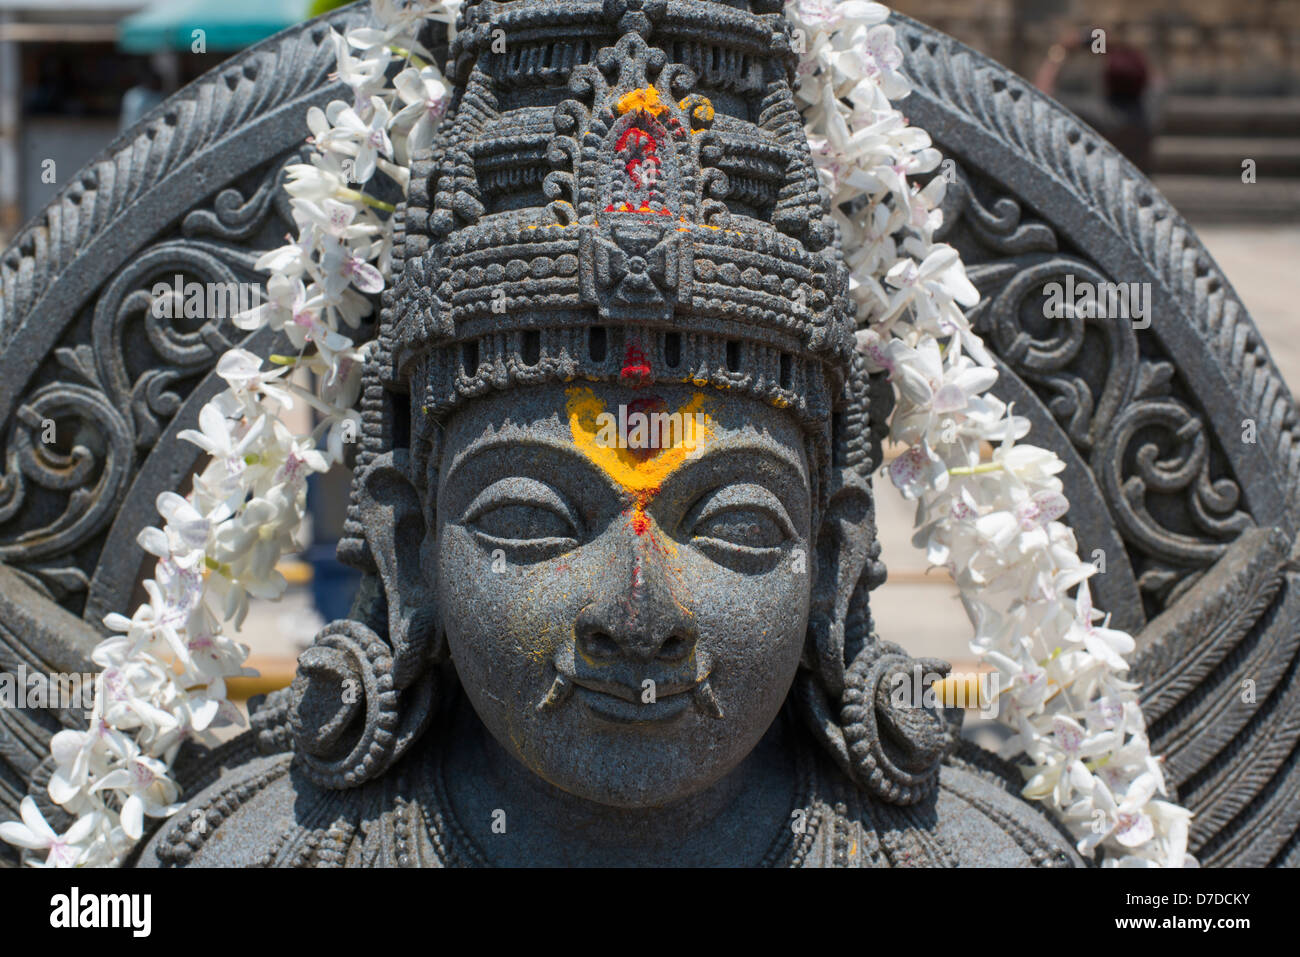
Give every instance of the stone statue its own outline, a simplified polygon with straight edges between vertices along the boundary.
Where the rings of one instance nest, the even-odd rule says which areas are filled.
[[[489,0],[469,5],[447,61],[458,95],[431,152],[414,163],[408,197],[396,214],[398,249],[362,396],[364,424],[341,558],[364,572],[350,618],[328,624],[301,658],[293,685],[260,703],[250,732],[211,753],[193,749],[177,769],[192,802],[158,829],[137,856],[140,866],[762,865],[829,866],[1081,865],[1068,836],[1019,794],[1020,774],[960,737],[960,713],[897,700],[898,678],[947,671],[874,633],[868,593],[884,581],[870,489],[890,394],[856,359],[842,257],[792,98],[795,56],[777,0],[684,3],[673,0]],[[1178,569],[1132,550],[1097,481],[1070,496],[1101,523],[1079,535],[1117,541],[1113,588],[1138,626],[1163,611],[1143,652],[1181,659],[1178,642],[1204,641],[1223,660],[1256,620],[1225,626],[1206,594],[1257,591],[1253,615],[1280,600],[1287,546],[1284,533],[1248,519],[1213,553],[1191,549]],[[1021,257],[1040,289],[1061,249],[1051,229],[970,173],[949,212],[976,277],[996,305],[1017,280],[980,249]],[[1081,413],[1034,397],[1061,368],[1005,366],[1004,377],[1043,435],[1093,482],[1073,446]],[[51,599],[40,575],[0,571],[31,595],[0,609],[5,630],[34,619],[38,636],[94,631]],[[274,200],[236,197],[185,226],[247,244]],[[1135,407],[1170,383],[1168,372],[1143,376]],[[1215,507],[1237,507],[1215,458]],[[1155,683],[1175,715],[1189,689]],[[34,759],[16,775],[39,791],[42,766]],[[113,591],[96,573],[85,609]],[[1015,350],[992,343],[1006,364],[1023,358],[1024,331]],[[1097,448],[1115,399],[1098,403]],[[492,53],[493,29],[512,37],[509,54]],[[31,643],[47,661],[59,650],[53,636]],[[929,104],[923,56],[919,110]],[[1129,478],[1119,499],[1140,500]]]
[[[871,400],[882,395],[854,359],[846,280],[791,93],[793,51],[777,55],[779,4],[608,4],[594,23],[570,4],[526,2],[472,7],[450,56],[463,91],[432,155],[416,163],[400,223],[400,276],[385,301],[378,352],[366,378],[364,440],[342,556],[375,576],[351,619],[329,625],[302,658],[293,687],[257,716],[267,746],[289,741],[293,751],[249,762],[193,800],[208,824],[194,841],[189,808],[145,850],[146,864],[851,866],[1074,863],[1069,841],[986,772],[945,760],[956,744],[941,713],[891,704],[892,674],[909,674],[913,661],[872,633],[867,591],[881,580],[869,475],[877,457]],[[491,52],[491,28],[525,48],[505,57]],[[710,38],[726,34],[729,48],[710,57]]]

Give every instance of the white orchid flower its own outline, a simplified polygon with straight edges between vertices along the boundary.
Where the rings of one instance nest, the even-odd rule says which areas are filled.
[[[329,460],[314,445],[310,437],[297,438],[282,422],[276,421],[273,425],[275,445],[275,457],[279,463],[274,473],[273,481],[277,484],[284,483],[295,488],[305,483],[308,474],[329,471]]]
[[[385,289],[385,281],[382,273],[350,245],[335,241],[329,241],[325,245],[322,261],[325,294],[329,300],[338,300],[350,283],[363,293],[377,294]]]
[[[890,478],[893,483],[906,498],[915,499],[922,495],[926,490],[947,485],[948,469],[944,462],[924,444],[918,444],[896,457],[889,467]]]
[[[376,161],[381,156],[388,159],[393,158],[393,145],[388,130],[393,118],[382,99],[372,95],[369,100],[368,118],[364,120],[354,107],[339,103],[331,104],[325,113],[334,128],[327,136],[336,149],[350,148],[354,159],[353,178],[356,182],[364,184],[372,178],[376,169]]]
[[[109,628],[123,628],[129,643],[127,656],[133,656],[143,649],[161,641],[186,666],[189,662],[189,655],[180,633],[200,596],[193,593],[168,594],[157,581],[147,578],[143,584],[150,601],[141,604],[131,619],[112,615],[105,617]]]
[[[151,740],[177,726],[177,719],[165,709],[153,703],[151,698],[162,693],[171,679],[158,662],[150,660],[147,656],[137,655],[127,662],[111,666],[102,661],[98,647],[91,657],[104,667],[100,687],[103,698],[102,714],[105,721],[118,730],[137,730],[137,739]]]
[[[423,21],[428,20],[445,23],[453,23],[462,5],[462,0],[373,0],[373,11],[376,17],[392,31],[406,31],[415,32]],[[350,30],[349,36],[359,32]]]
[[[130,753],[132,745],[124,734],[111,726],[98,714],[93,717],[91,728],[85,731],[66,729],[55,734],[51,740],[51,754],[56,764],[48,785],[48,793],[54,802],[66,807],[74,803],[82,792],[88,791],[91,778],[107,773],[110,763]]]
[[[806,25],[829,32],[844,23],[869,25],[881,22],[889,17],[889,9],[882,4],[863,0],[789,0],[786,7],[788,13],[795,19]]]
[[[168,817],[184,806],[176,803],[180,788],[168,775],[168,768],[163,762],[155,758],[137,754],[127,758],[125,767],[112,771],[93,784],[92,791],[114,790],[126,795],[120,813],[122,829],[131,840],[138,840],[142,837],[144,817]]]
[[[310,200],[318,203],[328,199],[345,199],[355,193],[341,171],[312,164],[293,164],[285,167],[286,181],[284,188],[290,197]],[[275,261],[266,258],[275,253],[287,254],[288,247],[282,247],[259,259],[258,268],[268,268],[261,265],[264,261],[269,265]],[[312,236],[308,233],[300,244],[310,249]]]
[[[291,393],[279,380],[289,372],[288,366],[280,366],[267,369],[262,369],[263,359],[244,349],[232,349],[225,353],[217,363],[216,372],[229,386],[231,392],[239,407],[260,411],[259,402],[265,398],[277,403],[284,409],[293,408],[293,398]]]
[[[430,145],[436,130],[447,110],[450,99],[450,90],[439,71],[435,67],[427,66],[422,69],[409,68],[401,72],[394,80],[394,85],[405,106],[392,119],[395,128],[408,130],[406,141],[407,156],[413,156]]]
[[[353,90],[359,104],[383,90],[386,81],[385,74],[392,57],[385,45],[367,47],[360,58],[352,54],[352,45],[344,35],[331,29],[331,41],[334,47],[337,66],[336,74],[338,79]]]
[[[1066,636],[1067,640],[1082,642],[1089,652],[1102,660],[1114,671],[1123,672],[1130,666],[1123,656],[1134,651],[1136,641],[1127,633],[1096,624],[1095,620],[1100,614],[1093,609],[1088,585],[1080,584],[1076,600],[1077,616]]]
[[[326,197],[318,200],[304,197],[291,199],[290,204],[295,220],[301,226],[314,227],[317,234],[330,236],[342,242],[351,242],[377,236],[381,228],[379,224],[366,216],[365,211],[354,203],[346,202],[333,197]],[[359,214],[363,219],[357,221]]]
[[[45,820],[32,797],[26,795],[19,804],[21,822],[10,822],[0,823],[0,839],[27,850],[42,850],[48,853],[43,866],[54,867],[71,867],[81,862],[85,852],[84,844],[95,829],[98,823],[95,815],[82,816],[62,835],[57,835]]]
[[[236,476],[245,470],[248,464],[245,457],[259,440],[266,425],[266,417],[260,417],[250,426],[242,427],[233,422],[212,405],[205,405],[199,412],[199,430],[185,429],[178,434],[178,438],[196,445],[224,465],[229,475]]]

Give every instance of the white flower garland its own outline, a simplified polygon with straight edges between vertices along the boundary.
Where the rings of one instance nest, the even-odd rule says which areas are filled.
[[[812,151],[840,226],[857,309],[859,345],[874,371],[887,371],[897,393],[890,437],[905,448],[888,469],[892,480],[917,506],[915,543],[951,572],[975,627],[972,649],[1002,676],[999,718],[1016,732],[1005,751],[1027,757],[1025,797],[1044,801],[1072,832],[1085,855],[1104,847],[1108,866],[1184,866],[1190,813],[1167,800],[1159,761],[1152,756],[1133,685],[1121,679],[1133,638],[1096,622],[1086,581],[1097,569],[1080,561],[1073,532],[1058,520],[1069,507],[1056,476],[1065,466],[1052,452],[1017,443],[1029,426],[987,391],[997,379],[991,359],[961,310],[979,300],[954,248],[933,242],[946,181],[938,176],[920,190],[907,177],[935,170],[942,157],[890,102],[910,92],[885,6],[859,0],[787,0],[786,14],[802,33],[799,95]],[[112,613],[104,622],[114,633],[92,655],[104,670],[89,730],[55,734],[49,797],[76,819],[62,836],[53,831],[30,796],[22,801],[21,821],[0,825],[0,838],[28,850],[28,862],[46,867],[121,863],[144,833],[144,817],[167,817],[182,807],[170,767],[184,740],[213,743],[212,729],[243,720],[226,697],[225,679],[245,674],[247,651],[223,629],[239,630],[251,597],[278,599],[287,585],[274,564],[298,547],[293,538],[305,514],[305,478],[342,462],[343,442],[358,431],[357,396],[366,349],[340,330],[356,328],[383,287],[392,246],[390,207],[363,190],[381,172],[406,190],[411,155],[429,144],[448,104],[449,86],[415,36],[428,17],[453,26],[462,0],[373,0],[382,28],[334,33],[339,78],[355,96],[307,113],[315,154],[287,171],[297,238],[260,258],[257,268],[270,271],[267,303],[235,320],[240,329],[283,329],[300,352],[272,359],[269,371],[252,353],[233,348],[216,365],[230,388],[202,407],[198,430],[180,433],[212,456],[187,497],[165,492],[157,501],[164,525],[141,532],[139,544],[159,559],[144,603],[131,618]],[[295,401],[305,401],[325,417],[310,434],[295,435],[279,417]],[[315,374],[314,392],[287,380],[299,368]],[[985,442],[999,446],[985,461]]]

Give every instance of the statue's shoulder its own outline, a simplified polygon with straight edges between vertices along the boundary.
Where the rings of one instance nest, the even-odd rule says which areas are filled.
[[[828,761],[820,763],[814,793],[807,810],[809,835],[806,850],[795,863],[799,866],[830,867],[1069,867],[1084,866],[1071,841],[1040,810],[1017,795],[1007,777],[990,754],[989,760],[957,758],[941,767],[937,789],[929,797],[913,805],[893,805],[880,800],[850,780]]]
[[[959,866],[994,867],[1078,867],[1084,864],[1071,841],[1038,806],[1021,797],[993,775],[967,765],[941,767],[935,805],[940,823],[940,834],[947,846],[955,850]]]
[[[255,866],[267,857],[273,857],[277,843],[300,826],[295,811],[300,801],[291,772],[292,754],[257,755],[235,766],[220,769],[213,781],[193,796],[182,810],[161,825],[139,855],[137,867],[194,866]]]
[[[404,796],[411,793],[410,767],[395,770],[383,778],[354,789],[336,790],[318,786],[296,765],[291,751],[255,756],[233,766],[221,769],[214,780],[196,794],[181,811],[165,822],[145,845],[135,864],[140,867],[327,867],[439,866],[439,856],[428,836],[421,807]]]

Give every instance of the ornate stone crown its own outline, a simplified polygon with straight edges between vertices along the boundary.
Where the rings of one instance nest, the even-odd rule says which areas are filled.
[[[790,412],[802,426],[815,508],[826,506],[855,470],[865,479],[874,465],[887,381],[872,381],[854,350],[854,324],[845,268],[791,90],[797,60],[778,0],[518,0],[467,5],[448,59],[455,88],[450,114],[429,153],[413,162],[407,200],[397,211],[392,277],[363,386],[363,443],[340,558],[370,573],[379,569],[366,543],[362,496],[371,461],[392,450],[428,502],[442,418],[460,404],[493,391],[581,379],[629,384],[684,383],[749,396]],[[897,713],[876,697],[890,672],[911,667],[910,657],[873,637],[867,593],[885,577],[869,509],[856,529],[858,564],[830,605],[814,614],[795,696],[807,719],[848,774],[885,801],[912,804],[937,787],[939,762],[951,743],[942,717]],[[428,682],[414,682],[435,643],[408,639],[429,632],[429,622],[407,623],[386,643],[369,623],[384,624],[362,589],[360,616],[317,642],[368,663],[411,702],[379,701],[361,759],[320,755],[302,759],[328,787],[348,787],[381,773],[420,732],[428,714]],[[304,681],[290,720],[300,753],[315,755],[322,745]]]
[[[489,391],[580,378],[643,385],[652,381],[690,383],[748,394],[794,413],[815,436],[818,460],[826,459],[832,411],[842,408],[853,359],[853,324],[846,277],[791,89],[796,58],[779,1],[705,2],[698,0],[484,0],[466,7],[448,63],[457,88],[450,115],[429,154],[414,161],[407,201],[399,209],[392,281],[384,300],[379,341],[363,398],[367,443],[358,463],[403,441],[392,431],[400,418],[411,424],[413,446],[427,426],[458,404]],[[358,557],[360,527],[353,526],[340,555]]]

